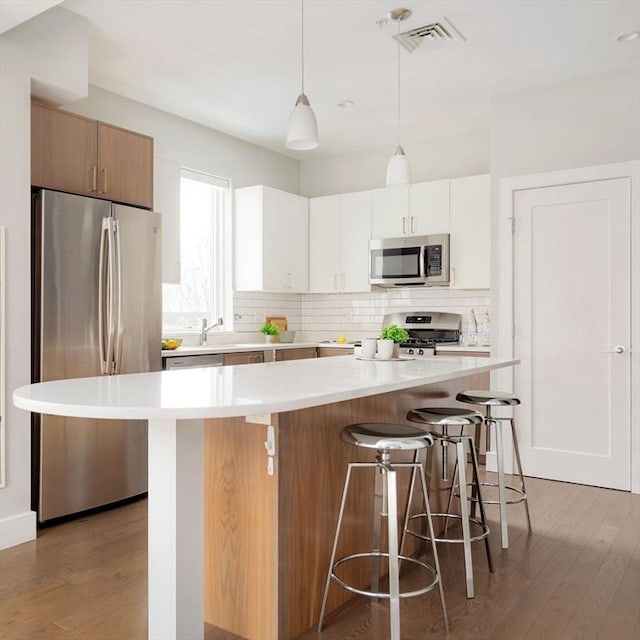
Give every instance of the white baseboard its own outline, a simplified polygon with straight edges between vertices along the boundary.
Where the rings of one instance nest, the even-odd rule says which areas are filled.
[[[0,520],[0,550],[15,546],[36,539],[37,527],[36,514],[33,510]]]

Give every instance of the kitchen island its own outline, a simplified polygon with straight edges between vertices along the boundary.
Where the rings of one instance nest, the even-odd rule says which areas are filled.
[[[457,390],[475,386],[476,377],[494,369],[518,364],[512,359],[442,357],[409,361],[366,361],[343,357],[54,381],[21,387],[13,393],[14,405],[35,412],[81,417],[147,419],[149,426],[149,639],[203,638],[203,620],[250,638],[292,638],[314,623],[320,603],[318,576],[323,577],[347,459],[355,453],[338,440],[339,429],[351,422],[374,420],[403,420],[407,410],[424,404],[451,403]],[[364,538],[356,517],[346,539]],[[332,609],[343,603],[345,595],[336,593],[328,606]],[[355,494],[367,495],[364,484]],[[367,503],[353,505],[363,511]]]

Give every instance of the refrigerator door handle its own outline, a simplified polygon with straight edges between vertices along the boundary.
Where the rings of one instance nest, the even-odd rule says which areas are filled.
[[[113,220],[114,252],[114,260],[116,293],[115,298],[117,307],[116,314],[116,323],[114,329],[114,345],[113,368],[112,372],[116,374],[120,372],[122,345],[122,341],[124,329],[123,322],[123,268],[121,238],[121,232],[117,220]]]
[[[115,245],[115,227],[113,218],[107,218],[106,222],[108,230],[107,255],[107,274],[108,272],[106,291],[107,317],[107,346],[106,351],[107,373],[110,374],[114,373],[115,368],[114,347],[116,326],[115,328],[114,290],[117,285]]]
[[[98,274],[98,325],[99,347],[100,366],[101,374],[108,374],[107,352],[105,331],[106,319],[105,315],[109,307],[107,297],[108,282],[107,259],[107,246],[109,231],[109,218],[103,218],[100,237],[100,244]]]

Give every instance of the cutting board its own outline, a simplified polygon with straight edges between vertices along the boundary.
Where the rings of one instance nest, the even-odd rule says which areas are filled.
[[[284,316],[266,316],[265,322],[274,324],[280,331],[285,331],[288,329],[287,318]],[[280,336],[274,336],[274,342],[280,343]]]

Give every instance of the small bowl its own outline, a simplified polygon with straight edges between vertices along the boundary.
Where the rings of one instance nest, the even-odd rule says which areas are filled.
[[[292,330],[288,330],[284,331],[280,331],[279,338],[280,336],[280,341],[283,343],[291,343],[295,340],[296,331]]]
[[[162,341],[162,350],[174,350],[178,348],[182,343],[182,338],[163,338]]]

